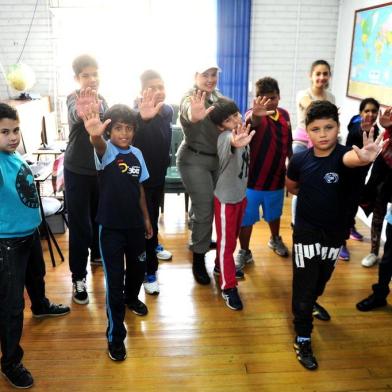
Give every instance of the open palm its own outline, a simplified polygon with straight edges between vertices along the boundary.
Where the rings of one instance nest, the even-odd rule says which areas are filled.
[[[254,129],[253,131],[249,133],[250,129],[250,124],[247,125],[243,124],[242,125],[238,125],[237,128],[232,130],[231,144],[232,146],[237,148],[244,147],[249,144],[251,140],[255,133]]]
[[[205,106],[206,92],[202,92],[199,90],[193,92],[193,94],[190,98],[190,104],[191,116],[192,122],[197,122],[203,120],[214,108],[213,106],[206,108]]]
[[[363,132],[363,148],[359,149],[358,147],[354,145],[353,148],[358,157],[359,160],[364,163],[370,163],[374,161],[381,150],[383,145],[382,139],[383,135],[381,132],[375,141],[373,141],[374,132],[374,128],[371,128],[368,137],[366,133],[367,132]]]
[[[259,96],[253,100],[252,116],[253,115],[259,117],[270,115],[274,114],[274,111],[268,110],[267,107],[270,102],[270,99],[266,97],[261,97]]]
[[[81,113],[83,113],[84,112],[86,107],[94,103],[99,103],[98,98],[97,91],[93,90],[89,87],[85,89],[81,89],[76,99],[76,110],[77,114],[81,119],[82,117]]]
[[[383,113],[380,112],[380,114],[379,121],[382,127],[387,128],[391,127],[392,125],[392,107],[387,107]]]
[[[161,108],[164,104],[164,102],[156,103],[156,99],[157,93],[153,93],[151,89],[149,88],[145,90],[144,89],[142,98],[138,100],[138,107],[140,115],[143,120],[148,120],[154,118],[159,112]]]
[[[97,102],[84,107],[84,111],[80,113],[85,127],[90,136],[94,137],[98,136],[102,136],[107,126],[111,122],[110,118],[103,123],[100,119],[99,110],[99,103]]]

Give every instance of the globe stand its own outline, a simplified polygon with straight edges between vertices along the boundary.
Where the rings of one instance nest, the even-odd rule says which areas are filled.
[[[25,92],[21,93],[16,99],[17,100],[31,100],[33,99],[30,95],[29,93]]]

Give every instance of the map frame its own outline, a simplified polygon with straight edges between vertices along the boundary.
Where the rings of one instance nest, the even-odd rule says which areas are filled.
[[[392,88],[387,86],[383,86],[366,82],[357,81],[352,78],[353,70],[353,55],[354,49],[359,43],[357,38],[358,36],[356,29],[358,24],[357,23],[362,14],[374,9],[392,7],[392,1],[356,10],[354,19],[352,36],[350,57],[349,68],[346,92],[346,96],[352,98],[361,100],[368,97],[372,97],[378,100],[382,106],[392,106]]]

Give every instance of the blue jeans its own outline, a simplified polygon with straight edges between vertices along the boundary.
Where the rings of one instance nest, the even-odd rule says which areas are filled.
[[[22,360],[23,355],[23,351],[19,343],[21,338],[23,326],[24,294],[25,277],[28,259],[30,254],[33,242],[33,235],[20,238],[0,238],[0,336],[2,356],[1,361],[1,370],[5,371]]]

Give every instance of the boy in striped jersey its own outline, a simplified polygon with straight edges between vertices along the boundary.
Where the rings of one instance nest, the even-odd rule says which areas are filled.
[[[239,237],[241,248],[236,259],[237,268],[242,269],[247,264],[254,260],[249,245],[253,227],[260,219],[259,207],[262,207],[263,218],[269,225],[271,235],[268,245],[275,253],[282,257],[288,257],[288,250],[280,235],[280,218],[282,214],[286,168],[286,159],[292,156],[292,143],[290,119],[288,112],[278,106],[280,99],[280,92],[278,82],[274,79],[267,76],[258,80],[255,85],[256,89],[256,96],[253,107],[246,115],[246,122],[251,124],[251,128],[255,131],[255,135],[250,144],[250,157],[249,176],[246,193],[247,205],[242,223]]]
[[[306,369],[313,370],[319,366],[312,352],[310,336],[311,336],[313,316],[325,321],[330,319],[328,312],[316,302],[323,292],[332,274],[342,245],[350,227],[350,212],[355,193],[360,184],[356,184],[353,168],[367,165],[375,160],[382,147],[381,135],[373,143],[373,129],[369,133],[368,137],[364,131],[362,149],[354,145],[352,149],[337,143],[339,128],[338,108],[328,101],[314,101],[307,110],[305,122],[307,132],[313,144],[312,148],[294,155],[289,163],[286,180],[286,185],[289,192],[298,196],[295,224],[293,234],[293,283],[292,306],[296,336],[294,347],[299,361]]]

